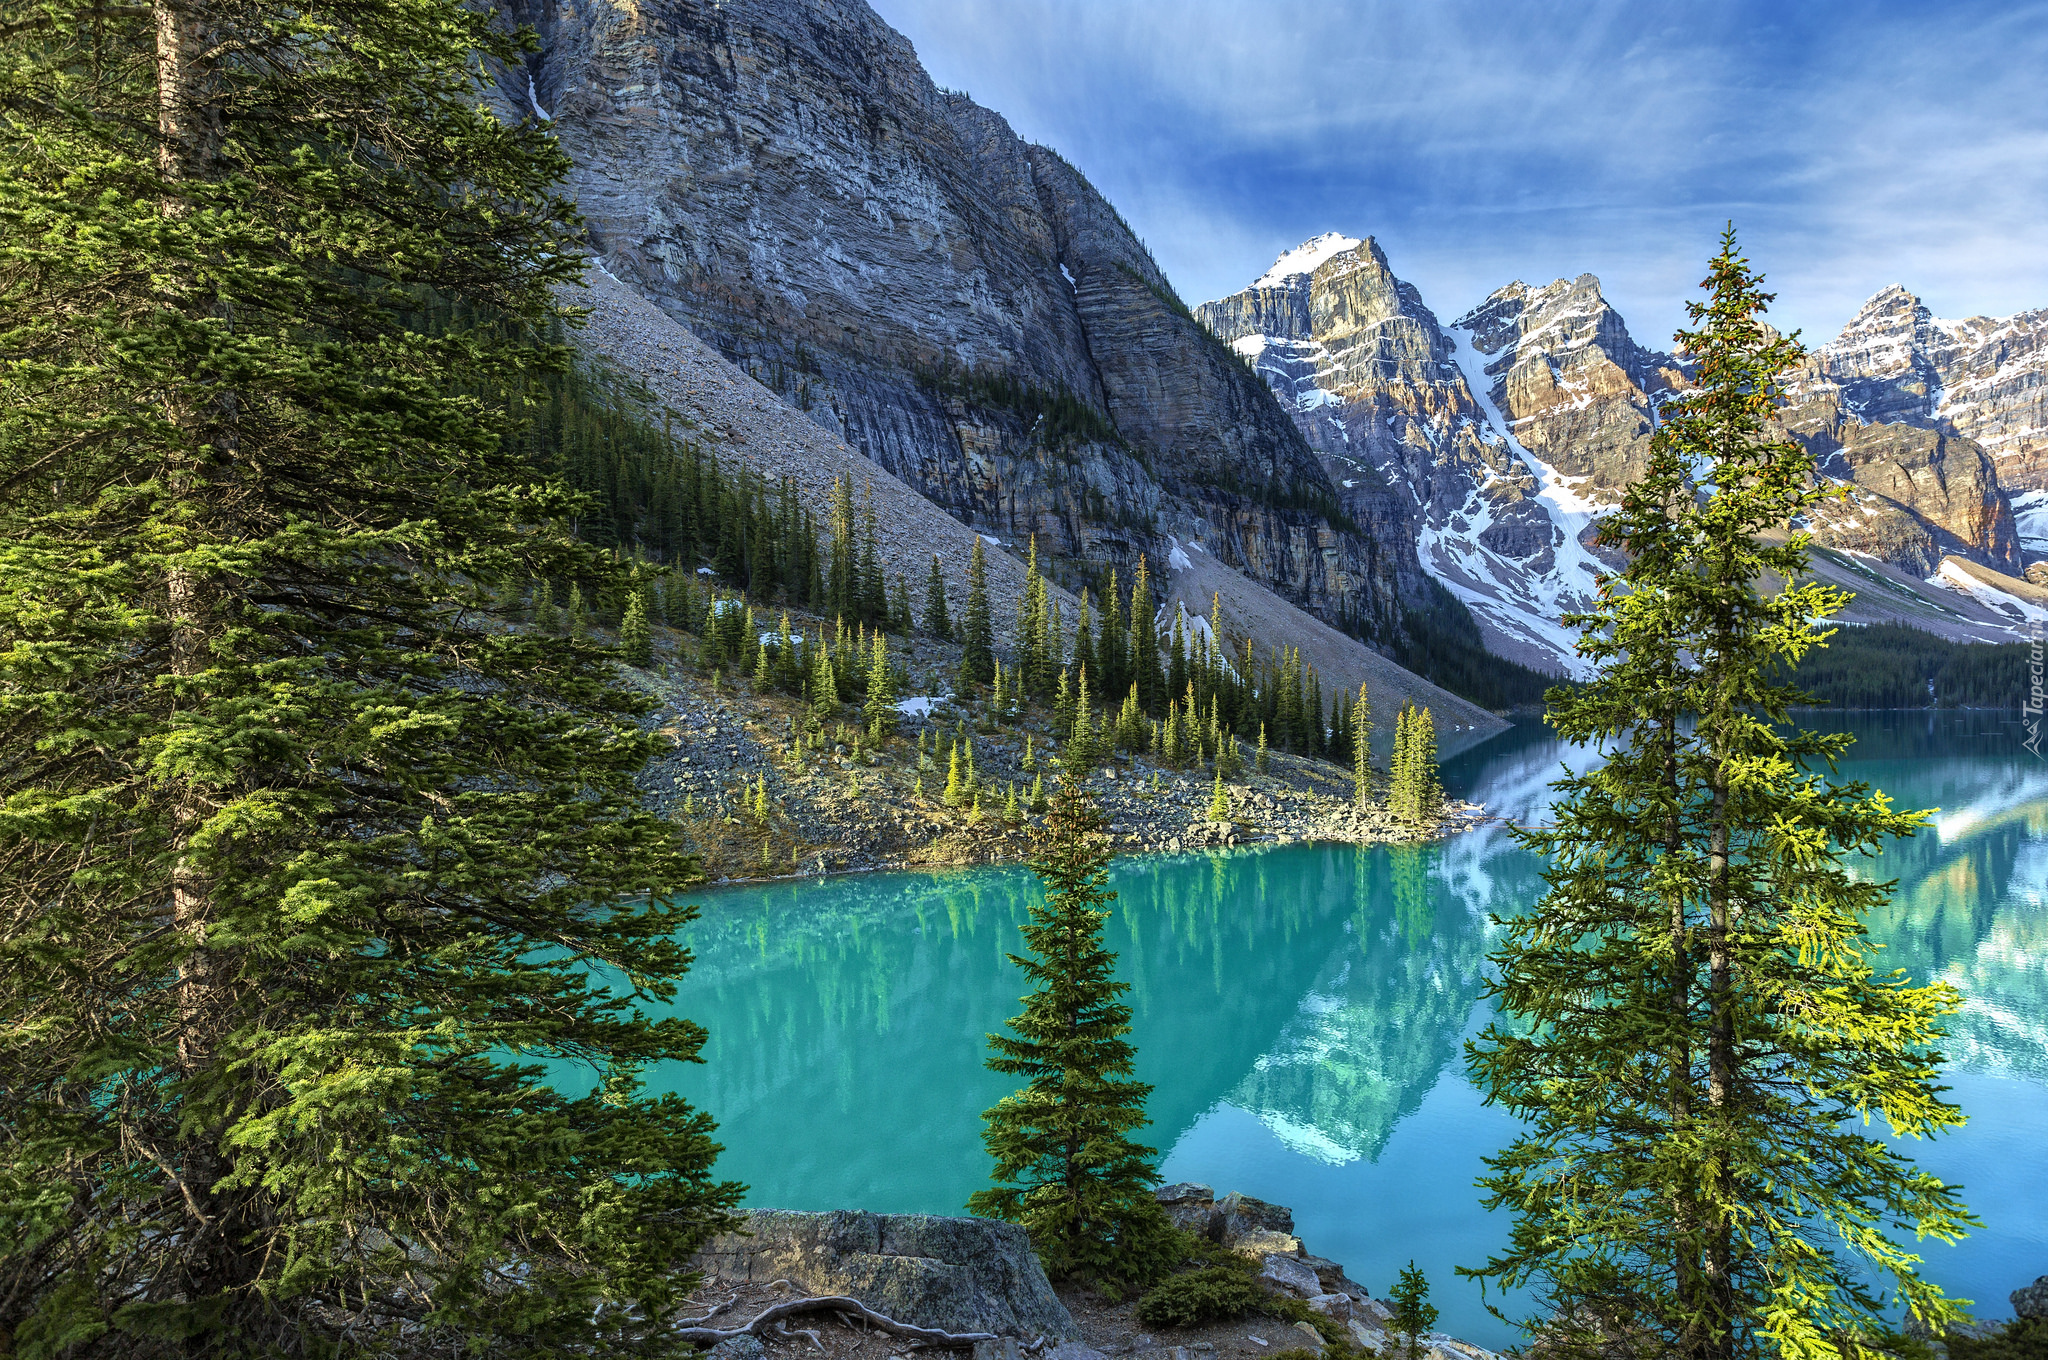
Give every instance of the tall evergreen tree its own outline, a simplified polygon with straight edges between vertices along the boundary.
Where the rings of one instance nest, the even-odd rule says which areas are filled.
[[[943,641],[951,641],[953,631],[947,605],[945,585],[939,555],[933,553],[926,588],[925,603],[921,626],[928,635]]]
[[[860,590],[859,613],[863,621],[881,625],[887,621],[889,609],[886,581],[880,557],[878,527],[871,485],[864,496],[860,553]]]
[[[1095,640],[1095,669],[1091,672],[1101,694],[1121,693],[1130,683],[1127,627],[1122,605],[1122,592],[1117,571],[1112,568],[1106,593],[1101,604],[1101,619]]]
[[[985,551],[981,537],[977,533],[972,549],[969,571],[968,593],[961,631],[963,653],[959,671],[959,688],[963,696],[994,679],[994,664],[992,616],[987,592]]]
[[[0,761],[0,1296],[16,1351],[82,1357],[362,1354],[397,1343],[504,1356],[661,1350],[691,1279],[674,1267],[729,1216],[739,1188],[713,1183],[711,1124],[676,1098],[641,1094],[645,1066],[695,1058],[704,1035],[684,1019],[639,1020],[638,1007],[673,997],[693,863],[633,786],[656,741],[636,725],[649,703],[615,682],[608,648],[495,626],[490,605],[505,578],[561,578],[608,597],[627,582],[619,566],[562,531],[592,507],[528,464],[514,434],[522,382],[565,365],[551,291],[582,268],[571,208],[552,190],[567,162],[543,131],[481,110],[478,83],[523,56],[492,10],[417,0],[103,7],[57,2],[9,12],[0,84]],[[597,1089],[570,1099],[542,1079],[550,1060],[593,1066]]]
[[[621,658],[631,665],[643,667],[652,663],[652,637],[647,605],[647,596],[644,588],[635,588],[629,597],[619,630],[619,649]]]
[[[1835,613],[1847,595],[1815,581],[1760,595],[1759,580],[1802,581],[1808,535],[1790,527],[1831,494],[1816,485],[1811,455],[1774,429],[1783,378],[1801,351],[1761,321],[1768,298],[1729,231],[1678,342],[1696,363],[1695,386],[1667,408],[1645,471],[1603,530],[1629,561],[1576,623],[1597,672],[1584,685],[1549,692],[1549,720],[1565,740],[1603,745],[1604,765],[1559,781],[1553,830],[1524,835],[1550,862],[1547,896],[1527,915],[1506,918],[1492,991],[1507,1016],[1468,1050],[1481,1087],[1529,1130],[1489,1162],[1488,1203],[1516,1213],[1509,1248],[1476,1274],[1507,1287],[1532,1287],[1547,1348],[1570,1354],[1655,1354],[1721,1360],[1773,1352],[1802,1360],[1883,1354],[1880,1280],[1914,1316],[1938,1327],[1958,1313],[1890,1231],[1953,1241],[1973,1222],[1953,1191],[1861,1125],[1881,1114],[1898,1136],[1928,1136],[1964,1123],[1938,1085],[1940,1020],[1959,1003],[1953,988],[1874,973],[1862,920],[1890,890],[1844,863],[1920,826],[1924,814],[1894,810],[1882,793],[1829,777],[1850,738],[1791,726],[1791,709],[1806,697],[1773,672],[1825,640],[1812,621]]]
[[[893,732],[898,716],[895,706],[894,679],[890,668],[885,634],[878,628],[873,634],[868,672],[864,711],[871,737],[878,741]]]
[[[1019,608],[1018,639],[1018,665],[1022,675],[1024,692],[1035,698],[1047,699],[1051,697],[1057,673],[1056,658],[1057,650],[1053,619],[1049,613],[1049,594],[1040,568],[1034,533],[1030,540],[1026,586]]]
[[[850,481],[844,476],[834,478],[830,498],[830,566],[827,581],[827,610],[835,619],[858,617],[861,586],[859,553],[856,537],[855,513]]]
[[[1085,586],[1081,594],[1075,628],[1071,668],[1078,672],[1094,668],[1099,670],[1093,638],[1090,592]]]
[[[1128,625],[1128,650],[1131,668],[1130,682],[1137,684],[1140,707],[1147,713],[1162,713],[1170,693],[1166,688],[1166,677],[1162,666],[1156,626],[1156,612],[1146,558],[1141,555],[1133,583]]]
[[[1356,701],[1350,712],[1350,742],[1352,750],[1356,802],[1362,806],[1369,802],[1371,793],[1370,770],[1372,721],[1367,684],[1361,681]]]
[[[1028,1079],[1024,1087],[985,1112],[984,1138],[994,1162],[995,1187],[977,1192],[968,1201],[969,1212],[1024,1224],[1049,1275],[1124,1288],[1146,1285],[1178,1263],[1180,1238],[1154,1197],[1156,1151],[1131,1139],[1148,1121],[1144,1105],[1152,1087],[1131,1079],[1136,1051],[1129,1041],[1131,1010],[1119,1000],[1129,986],[1114,979],[1115,955],[1103,946],[1102,929],[1115,894],[1106,888],[1109,852],[1101,817],[1076,776],[1061,776],[1044,823],[1034,832],[1031,865],[1046,890],[1022,931],[1029,956],[1009,955],[1033,985],[1023,1012],[1009,1021],[1010,1034],[989,1036],[991,1070]]]

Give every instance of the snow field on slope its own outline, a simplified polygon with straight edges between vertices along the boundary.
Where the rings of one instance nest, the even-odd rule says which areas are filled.
[[[1558,621],[1562,613],[1584,607],[1595,596],[1597,576],[1608,568],[1581,543],[1580,535],[1604,507],[1572,490],[1554,468],[1528,451],[1512,436],[1512,427],[1492,397],[1492,383],[1470,329],[1452,327],[1444,333],[1454,341],[1453,358],[1492,429],[1535,478],[1539,490],[1534,498],[1552,523],[1555,562],[1551,571],[1539,575],[1503,562],[1500,572],[1488,574],[1507,591],[1514,582],[1524,583],[1513,603],[1490,598],[1438,575],[1445,585],[1504,628],[1542,644],[1574,675],[1584,675],[1588,666],[1573,651],[1579,634]],[[1424,567],[1432,567],[1438,543],[1430,542]],[[1437,531],[1425,528],[1423,538],[1434,539]],[[1474,555],[1468,550],[1459,554],[1469,560]]]

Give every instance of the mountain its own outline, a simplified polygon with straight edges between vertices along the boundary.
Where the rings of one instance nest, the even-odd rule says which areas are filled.
[[[1288,252],[1246,290],[1196,309],[1207,325],[1254,365],[1346,488],[1387,483],[1405,491],[1414,508],[1419,562],[1472,610],[1494,652],[1553,670],[1577,667],[1560,613],[1589,599],[1596,574],[1613,566],[1594,545],[1589,525],[1642,472],[1663,405],[1688,383],[1683,359],[1637,344],[1591,274],[1538,286],[1511,282],[1443,328],[1373,240],[1326,233]],[[2048,453],[2038,453],[2047,395],[2048,311],[1997,321],[1937,322],[1904,290],[1886,289],[1793,377],[1785,427],[1816,453],[1823,474],[1849,488],[1852,500],[1816,513],[1816,573],[1858,592],[1847,618],[1907,621],[1958,638],[2003,638],[2039,610],[2025,581],[2027,534],[2048,551]],[[2012,500],[2000,480],[2005,472],[2045,484]]]
[[[522,0],[508,14],[535,26],[543,45],[527,71],[533,115],[548,117],[574,164],[568,183],[603,267],[789,403],[964,523],[1016,542],[1035,533],[1060,574],[1077,585],[1101,565],[1163,560],[1174,538],[1202,541],[1229,565],[1325,619],[1380,639],[1398,636],[1411,615],[1457,615],[1421,569],[1405,501],[1382,483],[1343,496],[1308,442],[1258,379],[1192,317],[1131,228],[1069,163],[1019,138],[999,115],[930,82],[909,43],[857,0],[645,0],[542,8]]]
[[[1998,555],[2016,563],[2021,552],[2048,556],[2048,307],[1999,318],[1974,317],[1959,321],[1937,319],[1919,298],[1895,284],[1871,297],[1837,337],[1813,352],[1807,384],[1821,405],[1818,423],[1842,425],[1866,436],[1846,456],[1860,460],[1868,456],[1870,428],[1885,427],[1900,443],[1905,468],[1946,472],[1951,448],[1962,453],[1967,476],[1981,481],[1983,465],[2008,494],[2016,517],[2013,551]]]
[[[1557,621],[1561,613],[1586,602],[1598,561],[1582,541],[1589,506],[1555,472],[1508,436],[1474,349],[1444,330],[1413,286],[1397,278],[1376,241],[1330,233],[1287,253],[1247,290],[1197,308],[1197,315],[1269,384],[1350,497],[1381,497],[1390,485],[1412,504],[1421,565],[1469,607],[1492,651],[1550,670],[1572,668],[1572,633]]]

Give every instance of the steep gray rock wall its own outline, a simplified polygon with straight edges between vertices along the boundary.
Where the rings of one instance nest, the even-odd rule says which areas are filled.
[[[1190,316],[1133,233],[1082,177],[1054,153],[1022,142],[999,115],[931,84],[908,43],[857,0],[577,0],[531,14],[545,45],[533,68],[535,95],[575,163],[569,184],[605,266],[757,379],[961,520],[1014,537],[1033,531],[1055,556],[1101,563],[1160,553],[1170,534],[1198,535],[1251,575],[1321,615],[1387,629],[1432,599],[1398,500],[1365,501],[1348,519],[1326,470],[1272,399]]]

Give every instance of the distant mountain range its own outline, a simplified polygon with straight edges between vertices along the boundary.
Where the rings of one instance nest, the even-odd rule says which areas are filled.
[[[1637,344],[1591,274],[1536,287],[1517,281],[1498,289],[1445,328],[1372,240],[1326,233],[1286,253],[1245,291],[1199,306],[1197,315],[1261,374],[1345,488],[1394,484],[1414,504],[1418,560],[1470,607],[1495,651],[1542,666],[1570,666],[1570,637],[1557,615],[1589,598],[1595,573],[1609,567],[1591,542],[1590,521],[1642,470],[1663,403],[1689,381],[1684,360]],[[2048,594],[2026,579],[2029,562],[2048,554],[2048,309],[1997,320],[1940,321],[1902,287],[1875,295],[1836,339],[1814,351],[1792,383],[1786,428],[1819,456],[1822,474],[1854,487],[1854,502],[1817,518],[1818,571],[1859,591],[1854,617],[1899,619],[1958,637],[2001,637],[2030,618],[2048,618]]]
[[[1020,140],[1001,116],[930,82],[909,43],[858,0],[619,0],[601,7],[515,3],[506,14],[539,30],[543,49],[505,83],[528,97],[511,115],[548,118],[575,163],[569,184],[605,269],[803,413],[961,521],[1017,544],[1032,534],[1070,585],[1189,546],[1392,655],[1480,646],[1554,672],[1572,664],[1558,612],[1583,599],[1602,563],[1590,541],[1590,521],[1640,467],[1662,402],[1686,381],[1683,362],[1635,343],[1591,275],[1542,287],[1508,284],[1444,327],[1370,238],[1327,235],[1302,244],[1241,293],[1190,310],[1115,208],[1055,151]],[[1824,523],[1821,570],[1858,583],[1860,610],[1964,636],[2004,636],[2048,597],[2023,579],[2031,556],[2048,555],[2048,314],[1938,322],[1904,290],[1886,289],[1802,373],[1791,425],[1859,495],[1855,510]]]

